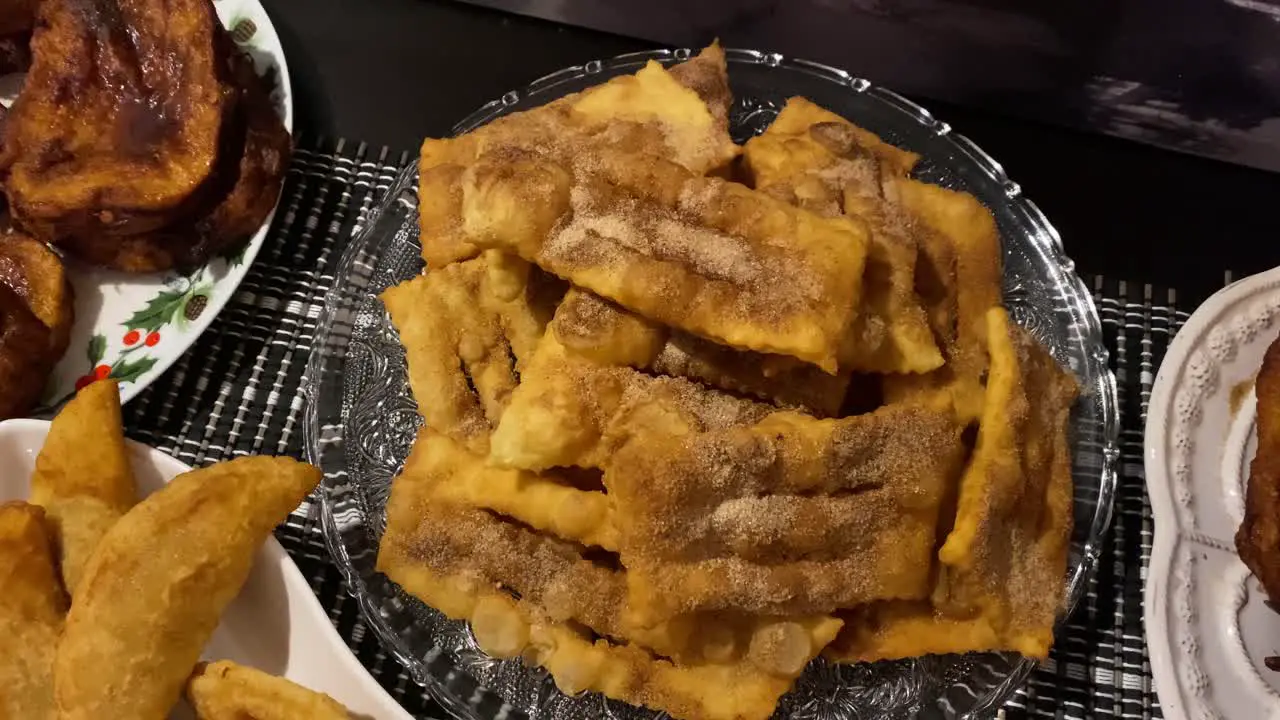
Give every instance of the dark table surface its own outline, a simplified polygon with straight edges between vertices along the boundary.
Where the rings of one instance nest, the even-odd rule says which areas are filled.
[[[424,136],[447,134],[454,123],[484,103],[564,66],[651,47],[650,43],[441,0],[263,0],[283,41],[295,88],[297,125],[303,136],[339,137],[411,151]],[[920,100],[997,159],[1057,226],[1081,271],[1177,288],[1200,299],[1221,285],[1226,272],[1237,278],[1280,264],[1280,175],[1045,125],[1007,119]]]

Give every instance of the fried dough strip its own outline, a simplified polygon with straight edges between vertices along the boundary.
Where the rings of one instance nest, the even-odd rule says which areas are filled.
[[[21,502],[0,503],[0,656],[0,720],[44,719],[53,717],[53,659],[67,608],[67,600],[59,583],[54,552],[41,508]]]
[[[456,503],[460,495],[446,490],[446,486],[469,481],[465,467],[482,468],[484,463],[445,437],[424,428],[402,473],[394,482],[388,508],[388,525],[380,547],[378,568],[411,593],[453,618],[469,619],[481,648],[496,657],[521,657],[547,668],[565,692],[600,691],[611,697],[696,719],[767,717],[790,682],[837,632],[840,623],[832,618],[760,620],[727,625],[704,619],[638,632],[640,642],[660,646],[663,654],[687,665],[657,658],[634,643],[625,613],[625,581],[620,571],[598,566],[572,546]],[[594,641],[565,622],[575,620],[607,638]],[[708,695],[700,683],[719,682],[723,692]],[[518,592],[522,599],[518,603],[497,588]]]
[[[788,407],[805,408],[826,416],[836,416],[850,380],[848,373],[830,375],[813,366],[791,358],[732,349],[649,321],[590,292],[574,288],[567,293],[551,326],[559,342],[576,354],[604,365],[621,365],[702,382],[719,389],[751,395]]]
[[[187,683],[185,694],[200,720],[326,720],[351,720],[351,716],[343,706],[329,696],[298,685],[286,679],[228,661],[200,664]]]
[[[757,189],[828,218],[845,214],[863,219],[871,230],[864,281],[862,307],[848,333],[840,354],[840,366],[844,371],[918,373],[936,369],[944,363],[915,290],[916,244],[903,214],[884,202],[881,178],[899,169],[862,144],[861,129],[803,99],[794,97],[767,131],[747,142],[744,153],[747,168]]]
[[[1033,658],[1045,658],[1052,642],[1054,621],[1061,604],[1072,521],[1072,489],[1067,422],[1078,389],[1077,384],[1027,332],[1011,324],[1005,311],[997,307],[986,314],[991,361],[985,405],[978,432],[976,449],[961,480],[955,523],[939,553],[939,576],[930,603],[903,604],[889,603],[860,610],[828,655],[848,662],[958,651],[1012,650]]]
[[[884,383],[885,400],[951,404],[963,420],[977,420],[983,409],[981,378],[987,367],[987,311],[1001,305],[1002,260],[999,233],[990,212],[973,196],[901,177],[885,184],[886,197],[921,226],[920,265],[916,278],[932,286],[922,289],[936,333],[942,338],[947,362],[940,370],[924,376],[886,376]]]
[[[319,470],[289,458],[247,457],[184,473],[131,509],[103,537],[85,569],[54,660],[54,688],[59,720],[100,720],[104,718],[164,718],[169,713],[228,603],[236,596],[247,578],[258,549],[276,526],[319,483]]]
[[[664,156],[699,176],[727,165],[739,152],[728,135],[727,114],[730,97],[723,51],[714,45],[692,60],[669,71],[652,61],[634,75],[616,77],[600,85],[531,110],[506,116],[456,138],[424,140],[419,156],[419,215],[423,258],[432,269],[475,256],[479,251],[462,226],[462,175],[481,155],[502,147],[532,148],[560,157],[590,153],[601,144],[639,155],[652,153],[659,147]]]
[[[381,297],[405,347],[411,389],[425,421],[480,453],[487,451],[490,430],[499,421],[524,364],[528,362],[554,307],[554,295],[532,272],[527,262],[493,253],[450,265],[385,290]]]
[[[1245,516],[1235,536],[1235,543],[1240,557],[1262,584],[1273,603],[1280,602],[1280,338],[1268,347],[1256,380],[1258,448],[1251,464],[1246,493]]]
[[[642,623],[697,611],[735,608],[748,612],[783,614],[827,612],[885,598],[922,598],[928,594],[939,507],[961,463],[960,427],[949,415],[911,406],[890,406],[869,414],[837,420],[821,420],[788,411],[775,412],[753,426],[701,433],[649,435],[624,444],[608,465],[604,482],[614,500],[624,563],[628,569],[631,606]]]
[[[488,153],[473,165],[463,183],[463,227],[478,246],[504,249],[647,318],[739,349],[793,356],[835,374],[840,343],[856,311],[868,239],[864,224],[847,218],[823,218],[737,184],[714,178],[695,177],[679,165],[657,158],[638,159],[608,148],[562,163],[527,151]]]
[[[114,380],[102,380],[86,386],[62,409],[51,423],[48,435],[36,461],[32,479],[31,502],[45,508],[58,550],[62,579],[69,593],[75,595],[83,569],[103,536],[137,501],[137,490],[125,443],[118,386]]]
[[[919,154],[904,150],[885,142],[876,134],[854,125],[844,118],[800,96],[789,99],[768,130],[781,135],[801,135],[816,125],[828,125],[838,129],[840,134],[850,136],[846,144],[854,144],[872,154],[895,175],[904,177],[909,174],[920,158]]]
[[[560,344],[554,333],[545,333],[490,440],[489,461],[499,467],[541,470],[556,467],[602,468],[607,456],[606,433],[624,436],[628,427],[646,420],[633,415],[631,408],[672,409],[661,421],[703,428],[714,428],[753,422],[768,412],[767,406],[713,391],[680,378],[650,377],[628,367],[599,365],[576,355]]]

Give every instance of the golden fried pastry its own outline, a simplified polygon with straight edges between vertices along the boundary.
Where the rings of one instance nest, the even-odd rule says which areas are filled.
[[[732,182],[694,176],[675,163],[602,149],[563,165],[531,152],[514,150],[482,156],[463,179],[463,228],[477,245],[510,251],[569,281],[655,321],[741,349],[797,357],[835,374],[840,343],[856,311],[868,239],[864,224],[845,218],[822,218]]]
[[[813,104],[795,97],[782,112],[788,119],[783,123],[775,122],[765,133],[750,140],[744,150],[745,165],[757,189],[823,216],[853,215],[866,221],[871,232],[863,289],[863,304],[845,339],[840,358],[841,369],[885,373],[921,373],[936,369],[944,363],[915,290],[916,243],[904,214],[884,202],[881,178],[897,169],[859,142],[865,132],[825,111],[806,112]],[[812,116],[813,124],[801,125],[801,117]]]
[[[593,691],[694,719],[766,718],[792,680],[840,628],[832,618],[740,618],[735,621],[706,618],[654,628],[634,628],[627,619],[625,574],[608,556],[585,553],[580,547],[505,520],[505,516],[475,509],[465,504],[466,491],[448,490],[487,472],[484,462],[445,437],[424,429],[402,473],[393,484],[386,531],[379,551],[379,570],[450,617],[469,619],[481,648],[498,657],[520,657],[547,668],[565,692]],[[713,681],[723,692],[704,694],[701,685]]]
[[[1268,348],[1257,376],[1255,386],[1257,402],[1257,451],[1251,464],[1245,499],[1245,516],[1235,536],[1235,542],[1240,558],[1262,584],[1273,603],[1280,602],[1280,339],[1276,339]]]
[[[1022,329],[1011,324],[1003,307],[987,313],[990,366],[986,397],[973,454],[960,483],[954,525],[938,553],[939,577],[930,602],[907,606],[891,604],[868,608],[850,618],[850,628],[828,653],[843,660],[868,660],[957,651],[1011,650],[1033,658],[1045,658],[1052,642],[1053,625],[1060,608],[1072,522],[1072,491],[1067,421],[1079,387],[1073,376],[1061,369],[1051,355]]]
[[[320,481],[319,470],[288,458],[246,457],[184,473],[134,507],[105,534],[84,570],[54,662],[55,692],[59,720],[99,720],[103,718],[164,718],[174,704],[227,604],[236,596],[248,575],[259,547],[274,529]]]
[[[124,437],[118,384],[113,380],[103,380],[88,385],[63,407],[51,424],[44,444],[37,458],[31,481],[31,501],[43,507],[48,515],[58,552],[62,578],[69,593],[75,597],[82,571],[102,537],[137,501],[137,490]]]
[[[188,681],[185,694],[200,720],[350,720],[351,716],[344,707],[328,695],[307,689],[288,680],[228,661],[200,663]]]
[[[844,118],[821,107],[802,97],[797,96],[789,99],[767,131],[786,136],[802,135],[817,125],[829,125],[835,136],[843,138],[847,136],[848,140],[840,140],[843,146],[855,145],[876,156],[893,174],[904,177],[912,171],[920,156],[916,153],[904,150],[885,142],[876,134],[854,125]]]
[[[556,289],[523,261],[488,252],[486,256],[443,267],[385,290],[381,297],[405,347],[411,388],[426,422],[480,454],[487,452],[490,430],[496,426],[555,306]]]
[[[67,607],[67,601],[57,577],[56,560],[41,508],[21,502],[0,503],[0,655],[0,720],[40,720],[52,717],[53,703],[53,660]]]
[[[221,137],[235,106],[227,59],[230,48],[209,0],[126,2],[103,0],[86,9],[79,0],[49,0],[39,5],[39,30],[32,42],[33,61],[22,91],[10,111],[4,138],[3,163],[8,171],[6,190],[14,218],[40,238],[54,242],[64,237],[133,234],[157,229],[170,221],[176,211],[199,195],[215,170]]]
[[[424,140],[419,156],[419,215],[423,257],[430,269],[474,256],[478,251],[461,222],[461,176],[481,155],[508,147],[533,149],[559,159],[590,153],[594,147],[609,146],[643,154],[665,151],[667,158],[699,175],[725,167],[739,152],[728,135],[727,122],[729,95],[723,52],[716,46],[670,72],[652,61],[634,75],[616,77],[605,83],[538,108],[503,117],[458,138]]]
[[[14,291],[49,330],[50,344],[48,357],[53,359],[52,364],[63,355],[69,343],[74,317],[73,291],[61,259],[43,243],[21,233],[10,232],[0,236],[0,282]]]
[[[568,351],[551,332],[544,335],[490,440],[489,460],[497,466],[535,470],[569,466],[601,469],[610,451],[605,438],[609,433],[622,438],[649,418],[636,415],[632,409],[650,406],[670,410],[663,422],[702,429],[752,423],[768,412],[767,406],[711,390],[681,378],[651,377],[628,367],[600,365]]]
[[[740,609],[747,612],[781,614],[826,612],[879,599],[926,597],[939,510],[962,459],[961,428],[949,415],[909,406],[890,406],[869,414],[837,420],[819,420],[794,412],[778,411],[752,426],[712,432],[640,436],[621,447],[608,464],[604,482],[614,502],[623,562],[628,567],[632,610],[648,621],[701,610]]]
[[[568,292],[558,309],[551,327],[558,341],[573,353],[603,365],[621,365],[701,382],[719,389],[750,395],[788,407],[807,409],[822,415],[833,416],[837,414],[850,380],[848,373],[827,374],[816,367],[793,358],[736,350],[652,322],[592,293],[574,288]]]
[[[908,401],[951,403],[963,419],[976,421],[983,408],[981,379],[987,365],[987,311],[1000,305],[1002,269],[999,233],[990,212],[973,196],[901,177],[885,184],[886,198],[917,221],[920,231],[920,266],[917,270],[917,281],[923,280],[928,285],[922,291],[935,331],[941,339],[947,362],[943,368],[924,376],[886,376],[884,385],[887,402]]]

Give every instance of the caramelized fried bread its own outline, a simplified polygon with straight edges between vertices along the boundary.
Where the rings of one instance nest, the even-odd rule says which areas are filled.
[[[48,353],[53,343],[51,330],[36,315],[20,296],[6,285],[0,284],[0,418],[20,417],[30,411],[37,402],[56,359]]]
[[[32,64],[22,92],[12,108],[5,133],[2,160],[8,175],[6,190],[14,218],[37,237],[55,243],[70,237],[88,239],[153,231],[190,212],[210,183],[235,104],[229,44],[209,0],[48,0],[40,4],[37,29],[32,42]]]
[[[1262,584],[1272,602],[1280,602],[1280,338],[1268,347],[1256,380],[1258,446],[1250,468],[1245,501],[1245,516],[1235,536],[1235,544],[1241,559]]]
[[[42,242],[17,232],[0,235],[0,281],[24,301],[35,316],[49,329],[50,343],[47,357],[54,363],[62,356],[69,342],[74,316],[73,292],[61,259]]]

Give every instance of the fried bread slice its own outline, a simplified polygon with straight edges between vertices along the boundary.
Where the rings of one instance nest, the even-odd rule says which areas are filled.
[[[480,648],[498,657],[519,657],[548,669],[564,692],[599,691],[608,696],[694,719],[766,718],[798,673],[837,632],[840,623],[830,618],[744,618],[722,622],[716,617],[632,632],[626,616],[624,571],[580,547],[459,502],[465,494],[447,488],[487,472],[483,461],[444,436],[424,428],[401,475],[393,483],[386,530],[379,549],[379,569],[410,592],[450,617],[469,619]],[[718,682],[722,693],[703,693],[704,682]]]
[[[603,84],[533,109],[505,116],[459,137],[424,140],[419,161],[419,215],[423,257],[431,269],[474,256],[478,251],[462,226],[460,182],[463,172],[483,154],[506,146],[532,149],[561,158],[590,153],[597,146],[606,145],[643,156],[657,151],[699,176],[726,166],[739,152],[728,135],[727,116],[730,97],[723,51],[715,44],[694,59],[668,70],[653,60],[634,75],[616,77]]]
[[[0,503],[0,612],[0,717],[9,720],[53,718],[53,660],[68,604],[58,578],[55,552],[44,521],[44,513],[39,507],[21,502]]]
[[[885,399],[890,402],[909,400],[953,405],[964,420],[976,420],[983,411],[982,377],[987,368],[987,312],[1002,302],[1002,256],[998,230],[989,211],[974,196],[902,177],[885,183],[886,198],[915,220],[920,230],[920,267],[917,271],[917,282],[947,362],[940,370],[921,376],[886,376],[884,383]]]
[[[13,215],[28,231],[47,241],[155,231],[199,202],[213,175],[235,102],[229,61],[230,45],[208,0],[94,0],[50,0],[39,5],[39,27],[32,40],[32,64],[20,95],[10,111],[0,162],[8,172],[6,190]]]
[[[564,164],[534,153],[515,151],[485,154],[469,169],[463,183],[463,228],[477,245],[510,251],[569,281],[654,321],[740,349],[797,357],[835,374],[840,343],[856,311],[868,239],[864,224],[847,218],[823,218],[734,183],[716,178],[696,177],[675,163],[602,149]]]
[[[1036,659],[1046,657],[1053,640],[1053,626],[1062,602],[1072,518],[1072,486],[1067,422],[1079,385],[1027,331],[1010,323],[1005,309],[997,308],[987,313],[990,366],[986,397],[975,449],[960,482],[955,523],[938,553],[938,577],[930,601],[911,604],[889,603],[863,608],[850,617],[849,628],[827,654],[843,661],[861,661],[961,651],[1011,650]]]
[[[0,283],[0,418],[11,418],[25,415],[36,405],[56,360],[46,350],[55,344],[50,329],[36,316],[24,300],[6,285]]]
[[[19,232],[10,232],[0,236],[0,282],[8,287],[25,302],[34,315],[49,329],[50,342],[48,356],[54,364],[61,358],[69,343],[74,317],[73,290],[60,257],[41,242]]]
[[[912,406],[888,406],[869,414],[827,421],[788,411],[775,412],[754,425],[709,432],[649,434],[621,446],[606,468],[605,484],[615,504],[622,560],[628,569],[631,606],[643,623],[702,610],[736,608],[749,612],[776,614],[821,613],[880,599],[925,597],[928,593],[939,508],[962,463],[961,428],[950,415]]]
[[[405,349],[411,389],[425,422],[481,454],[488,451],[489,433],[497,425],[555,307],[556,288],[520,260],[489,252],[484,256],[449,265],[385,290],[381,297]]]
[[[1235,536],[1235,544],[1241,559],[1262,584],[1273,603],[1280,602],[1280,337],[1268,347],[1254,384],[1257,400],[1257,451],[1251,463],[1245,498],[1245,516]]]
[[[603,365],[622,365],[659,374],[690,379],[724,390],[753,396],[787,407],[806,409],[825,416],[835,416],[839,410],[850,380],[848,373],[828,374],[812,365],[787,357],[737,350],[654,323],[588,291],[572,288],[566,295],[550,327],[559,342],[573,353]]]
[[[915,290],[916,242],[906,217],[883,199],[882,177],[898,169],[859,143],[859,128],[818,108],[811,112],[802,108],[817,108],[803,99],[793,99],[783,111],[785,122],[772,124],[764,133],[748,141],[744,150],[745,165],[757,189],[824,216],[852,215],[865,220],[871,232],[864,281],[862,311],[857,315],[841,349],[841,369],[865,372],[921,373],[936,369],[944,363]],[[814,124],[802,125],[800,117],[811,116]]]
[[[499,467],[541,470],[557,467],[602,468],[611,451],[609,438],[624,440],[633,433],[649,432],[654,418],[660,418],[659,423],[676,427],[717,428],[754,422],[769,412],[768,406],[711,390],[682,378],[652,377],[625,366],[601,365],[567,350],[552,333],[545,333],[490,439],[489,461]],[[633,412],[648,407],[649,414]]]

